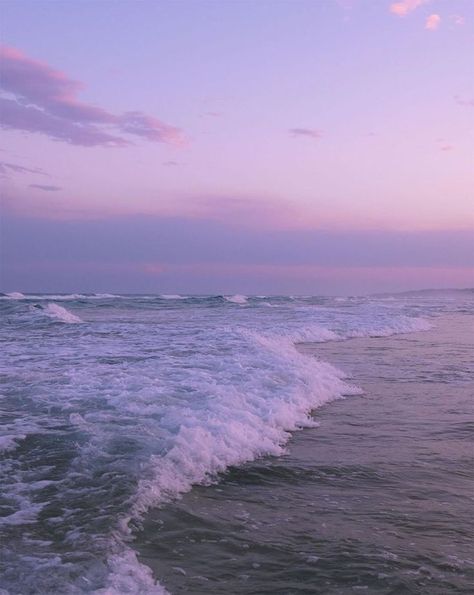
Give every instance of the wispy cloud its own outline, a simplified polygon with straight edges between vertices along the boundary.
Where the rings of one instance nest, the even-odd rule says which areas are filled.
[[[0,51],[1,70],[2,74],[0,82],[4,95],[0,100],[0,107],[2,115],[1,124],[3,128],[20,130],[44,134],[53,139],[76,145],[85,146],[122,147],[133,143],[122,134],[143,138],[150,141],[176,145],[182,144],[185,140],[182,131],[140,111],[130,111],[117,115],[113,114],[102,108],[82,102],[77,97],[84,84],[71,79],[62,72],[55,70],[48,65],[30,58],[18,50],[8,46],[1,46]]]
[[[208,117],[214,118],[218,118],[223,116],[222,112],[214,111],[208,111],[204,113],[203,116]]]
[[[52,192],[58,191],[62,189],[61,187],[52,185],[31,184],[28,186],[31,188],[38,189],[43,191]]]
[[[425,29],[432,31],[434,31],[438,29],[441,23],[441,17],[437,14],[432,14],[427,17],[425,24]]]
[[[465,23],[465,19],[462,15],[454,14],[450,16],[450,20],[456,25],[459,26],[463,26]]]
[[[435,140],[438,145],[440,151],[446,152],[451,151],[455,148],[454,145],[449,142],[448,142],[443,138],[439,138]]]
[[[403,17],[407,15],[415,10],[419,7],[430,2],[432,0],[400,0],[402,1],[392,3],[389,8],[390,12],[398,16]]]
[[[163,162],[163,165],[169,167],[174,167],[179,166],[179,163],[177,161],[169,160]]]
[[[42,170],[37,168],[29,168],[21,165],[8,162],[0,161],[0,174],[7,174],[11,172],[17,173],[36,174],[43,175],[47,176],[48,174]]]
[[[292,128],[287,132],[293,137],[307,137],[317,139],[322,138],[323,134],[321,130],[309,128]]]
[[[474,107],[474,98],[472,99],[465,99],[459,96],[455,96],[455,99],[458,104],[462,106],[469,107]]]

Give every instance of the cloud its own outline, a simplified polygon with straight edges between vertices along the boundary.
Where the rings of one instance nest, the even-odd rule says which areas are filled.
[[[161,142],[173,145],[178,145],[183,143],[184,139],[180,130],[172,126],[166,124],[155,118],[138,111],[131,111],[125,113],[118,118],[119,126],[121,131],[141,137],[153,142]]]
[[[454,14],[450,16],[450,20],[456,25],[459,26],[463,26],[465,23],[465,18],[461,15]]]
[[[30,168],[17,164],[6,162],[0,161],[0,175],[6,176],[12,172],[16,173],[37,174],[41,175],[48,176],[48,174],[42,170],[37,168]]]
[[[462,106],[470,107],[474,107],[474,99],[464,99],[458,96],[455,96],[455,99],[458,104]]]
[[[0,84],[4,93],[0,105],[2,116],[1,125],[7,129],[14,129],[44,134],[53,139],[81,146],[123,147],[132,144],[130,140],[123,138],[122,133],[151,141],[180,146],[185,140],[182,131],[140,111],[129,111],[119,115],[113,114],[102,108],[82,102],[76,97],[83,88],[83,84],[68,78],[66,74],[55,70],[48,65],[30,58],[18,50],[8,46],[0,46],[0,57],[2,74]]]
[[[441,151],[450,151],[454,149],[454,145],[450,144],[443,144],[445,145],[441,145],[440,148]]]
[[[179,166],[179,163],[175,161],[171,160],[169,160],[164,162],[163,161],[163,165],[169,167],[174,167]]]
[[[84,220],[56,221],[43,218],[19,217],[5,212],[1,242],[3,254],[8,255],[2,282],[14,288],[28,286],[34,290],[51,288],[54,292],[69,283],[84,291],[86,286],[79,287],[76,283],[96,284],[105,284],[104,289],[120,288],[124,291],[156,290],[158,285],[147,285],[147,279],[160,277],[169,289],[200,293],[219,291],[225,286],[243,292],[293,292],[298,288],[312,293],[318,290],[314,276],[339,277],[349,291],[353,292],[361,275],[372,288],[380,290],[379,277],[383,274],[389,284],[396,271],[400,273],[399,284],[409,274],[415,288],[423,284],[425,271],[433,270],[428,279],[431,286],[449,280],[450,284],[472,283],[472,272],[467,271],[474,264],[472,246],[472,230],[449,230],[404,232],[387,230],[357,231],[248,229],[244,225],[236,226],[214,221],[175,217],[115,217],[105,220]],[[335,289],[324,283],[319,287],[328,293]],[[67,250],[58,250],[58,246],[67,246]]]
[[[440,25],[441,21],[441,17],[437,14],[432,14],[427,17],[425,24],[425,29],[432,31],[433,31],[437,30]]]
[[[430,2],[430,0],[403,0],[391,4],[389,8],[390,12],[402,18],[419,7]]]
[[[57,186],[51,185],[31,184],[28,186],[31,188],[38,189],[44,191],[52,192],[61,190],[62,188]]]
[[[292,137],[306,137],[318,139],[322,137],[322,131],[317,129],[305,128],[292,128],[288,131]]]
[[[126,146],[132,143],[122,138],[110,134],[93,125],[71,121],[53,115],[36,107],[23,105],[16,100],[0,98],[1,126],[6,129],[22,130],[26,132],[33,132],[45,134],[54,140],[64,141],[74,145],[87,146],[117,147]]]

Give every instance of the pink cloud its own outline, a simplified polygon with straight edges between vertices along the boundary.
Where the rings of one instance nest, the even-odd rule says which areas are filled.
[[[307,128],[290,128],[289,131],[290,135],[294,137],[307,137],[311,138],[318,139],[322,137],[322,131],[317,129]]]
[[[472,282],[473,269],[469,267],[406,266],[336,266],[265,264],[243,264],[200,262],[189,264],[171,264],[155,263],[137,264],[137,269],[151,276],[172,272],[188,276],[215,278],[232,276],[233,277],[264,281],[273,279],[299,281],[338,281],[398,283],[416,288],[424,285],[428,287],[439,285],[442,279],[448,286],[469,286]]]
[[[427,17],[425,24],[425,29],[432,31],[434,31],[438,29],[440,25],[441,21],[441,17],[437,14],[432,14]]]
[[[403,17],[415,10],[419,7],[431,1],[429,0],[401,0],[401,1],[390,4],[390,12],[398,16]]]
[[[181,130],[162,122],[158,119],[138,111],[130,111],[116,116],[102,108],[82,102],[77,97],[84,84],[67,77],[64,73],[55,70],[48,65],[30,58],[14,48],[3,45],[0,49],[0,56],[2,76],[0,81],[3,92],[10,95],[1,99],[2,120],[1,124],[4,128],[44,134],[56,140],[83,146],[126,146],[132,143],[121,135],[128,134],[151,141],[175,145],[183,144],[184,139]]]
[[[470,107],[474,107],[474,99],[464,99],[458,96],[455,96],[455,99],[458,104],[463,106]]]
[[[160,263],[144,263],[146,264],[141,264],[137,265],[138,270],[140,270],[147,274],[154,275],[159,275],[165,272],[166,270],[166,266]]]
[[[455,148],[454,145],[448,142],[443,138],[439,138],[435,140],[437,144],[438,142],[439,150],[446,152],[453,150]]]

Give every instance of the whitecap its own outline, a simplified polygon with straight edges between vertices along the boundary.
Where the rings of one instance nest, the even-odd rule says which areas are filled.
[[[238,294],[236,294],[232,296],[224,296],[225,300],[231,303],[235,303],[241,305],[246,304],[248,300],[248,297],[244,295]]]
[[[9,299],[23,299],[26,297],[23,293],[19,292],[11,292],[5,294],[5,297]]]
[[[58,304],[53,303],[49,303],[43,310],[44,313],[51,318],[65,323],[79,323],[83,322],[82,319]]]

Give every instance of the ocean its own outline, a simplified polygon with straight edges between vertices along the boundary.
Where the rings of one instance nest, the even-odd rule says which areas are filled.
[[[358,297],[278,296],[92,295],[0,294],[1,327],[0,544],[0,594],[146,593],[235,594],[364,593],[441,595],[472,592],[474,578],[472,448],[474,424],[472,407],[474,290],[455,290]]]

